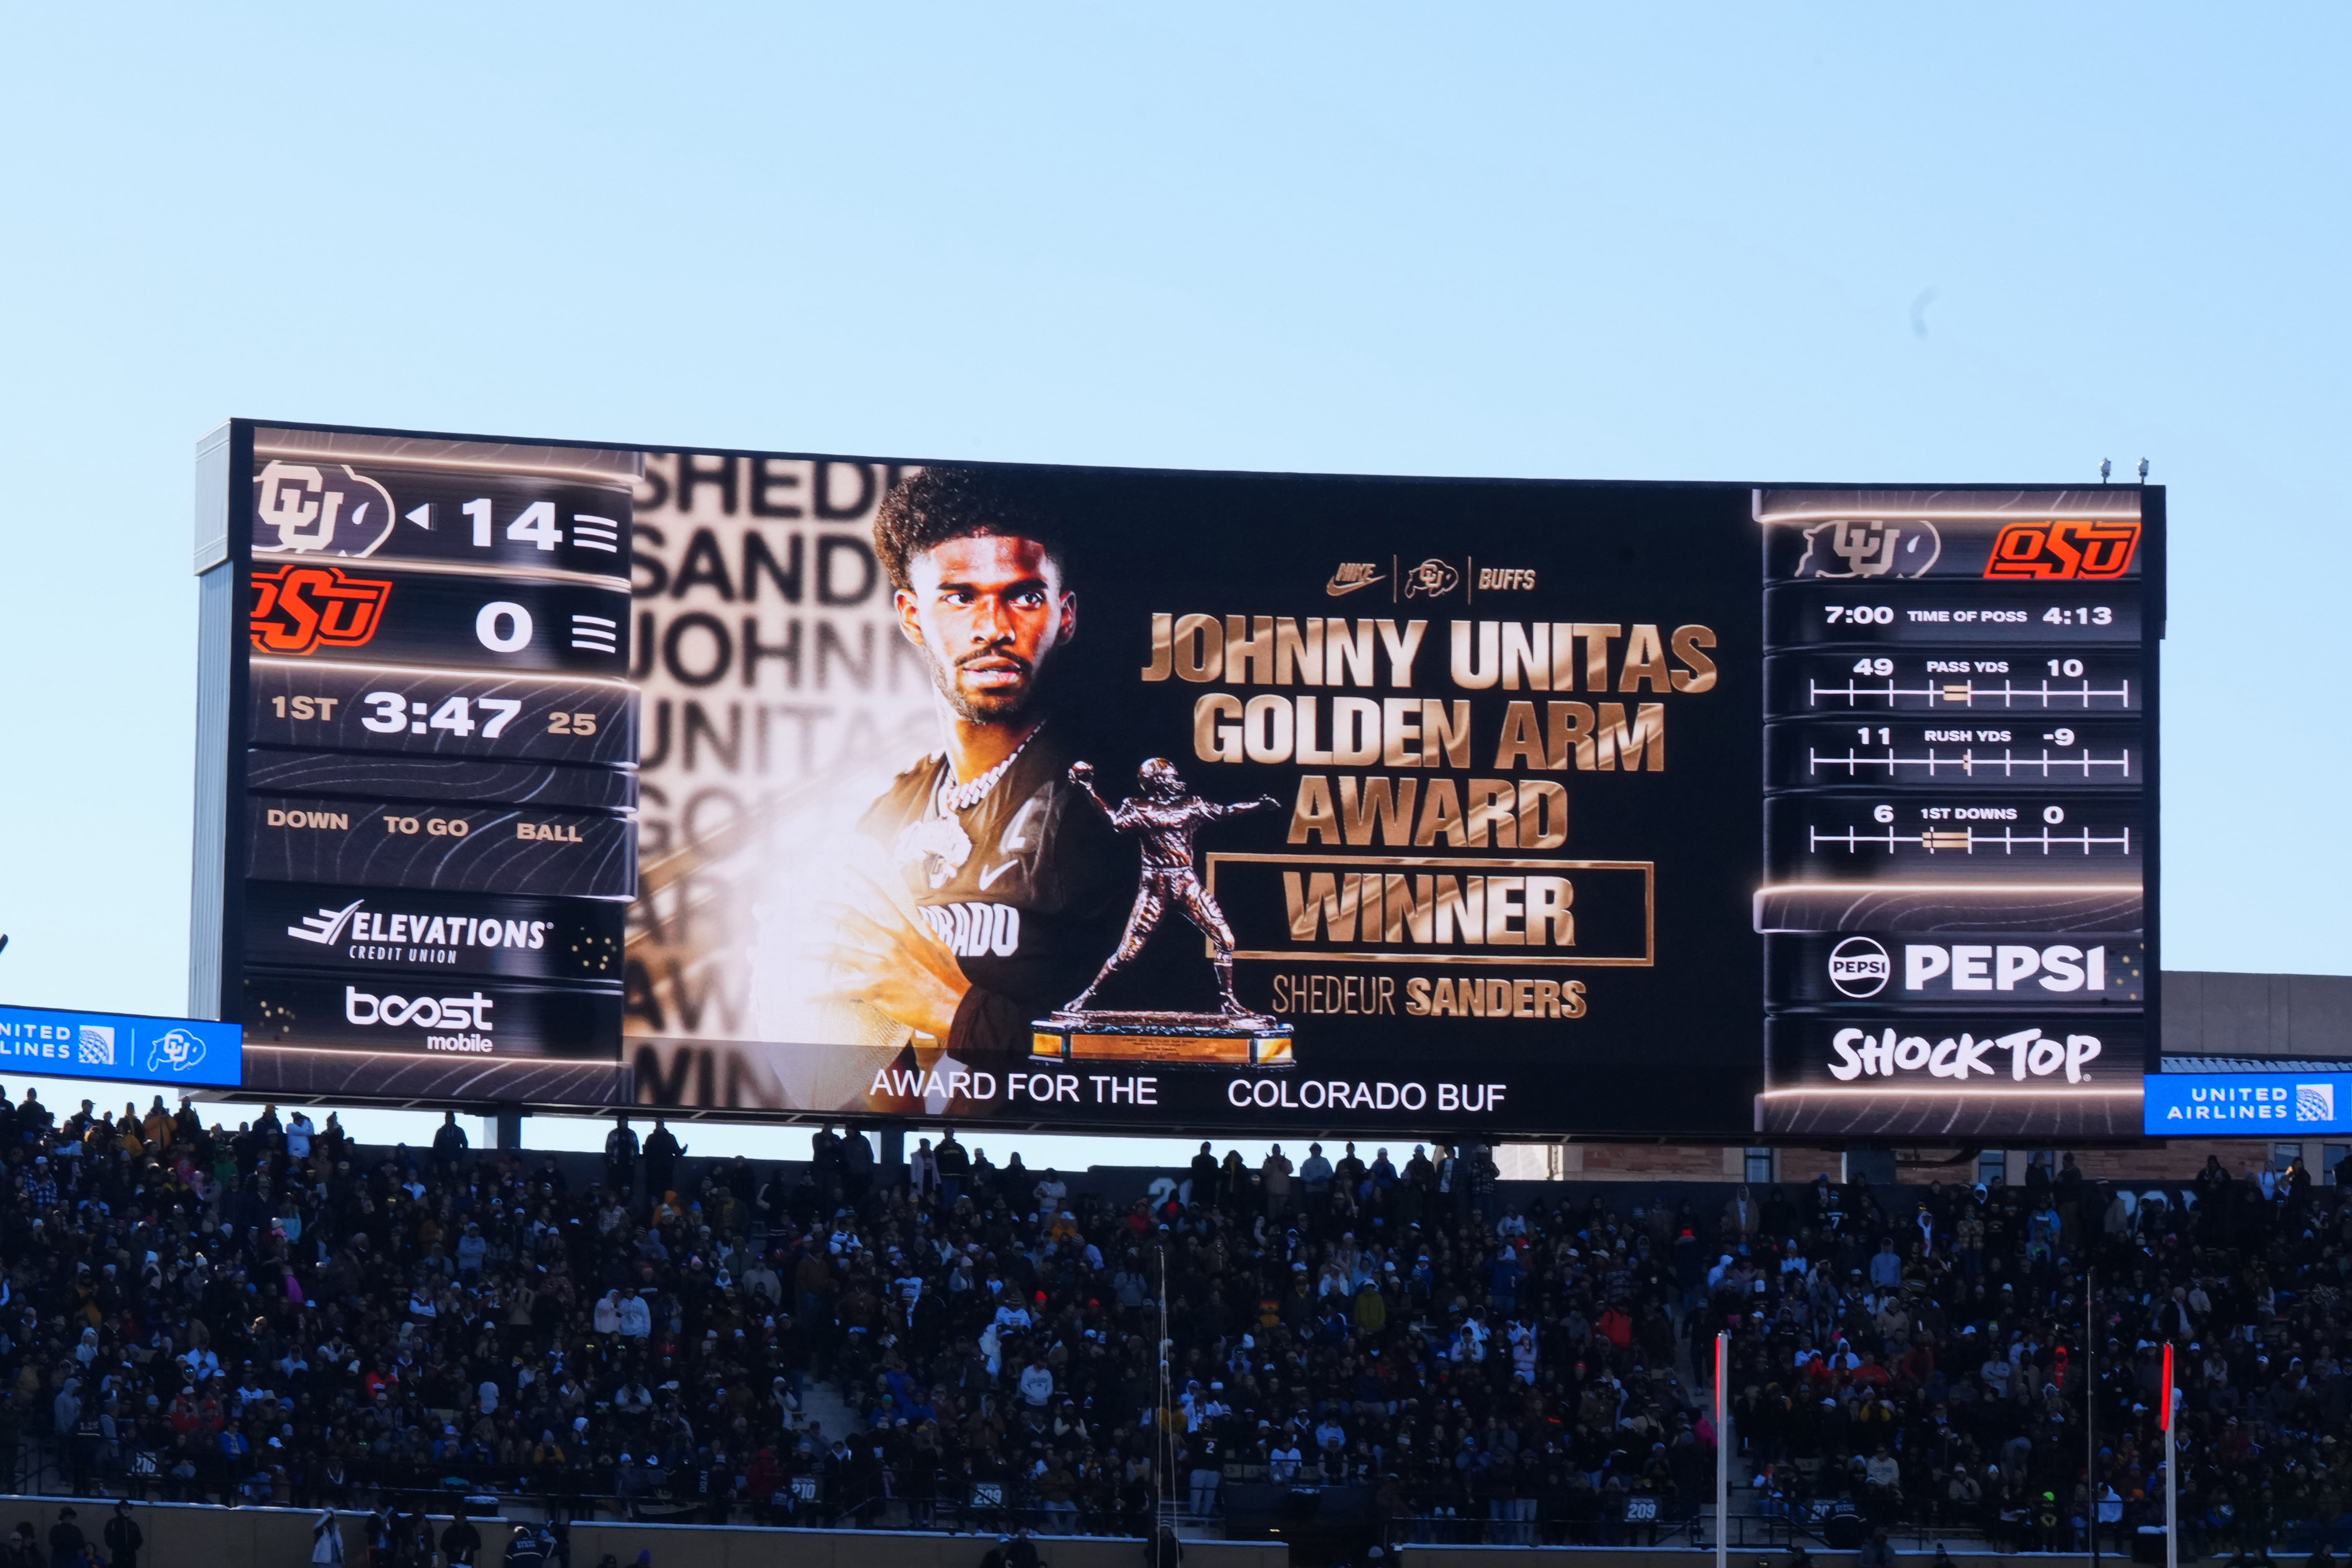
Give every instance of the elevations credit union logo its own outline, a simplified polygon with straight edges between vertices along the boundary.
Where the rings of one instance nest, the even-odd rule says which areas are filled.
[[[254,574],[256,596],[248,622],[253,647],[272,654],[307,656],[320,647],[355,647],[366,644],[376,634],[393,584],[388,580],[349,576],[338,566],[290,564]]]

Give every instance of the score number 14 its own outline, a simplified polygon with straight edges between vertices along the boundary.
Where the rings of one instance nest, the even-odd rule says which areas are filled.
[[[552,552],[564,540],[553,503],[542,500],[530,504],[505,527],[506,539],[530,543],[540,552]],[[586,513],[573,513],[572,544],[613,555],[618,552],[620,526],[614,520]],[[494,544],[493,502],[485,497],[466,503],[458,509],[471,521],[471,542],[476,547],[488,548]],[[431,524],[429,505],[407,515],[428,528]]]

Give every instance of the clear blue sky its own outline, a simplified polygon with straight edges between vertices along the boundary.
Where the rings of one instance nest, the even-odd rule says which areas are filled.
[[[0,59],[0,999],[171,1013],[184,1002],[195,599],[188,567],[192,444],[227,415],[674,444],[1078,462],[1643,479],[2084,481],[2147,456],[2172,491],[2174,542],[2166,739],[2168,966],[2343,972],[2352,835],[2344,831],[2347,332],[2350,13],[2340,7],[15,7]]]

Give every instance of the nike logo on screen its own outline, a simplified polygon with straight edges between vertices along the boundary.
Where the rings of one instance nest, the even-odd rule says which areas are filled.
[[[988,889],[1004,874],[1018,864],[1018,860],[1009,860],[995,867],[982,870],[978,879],[978,887],[984,890]]]
[[[1341,596],[1365,587],[1375,585],[1386,580],[1377,573],[1376,563],[1346,563],[1340,565],[1326,586],[1327,595],[1334,597]]]

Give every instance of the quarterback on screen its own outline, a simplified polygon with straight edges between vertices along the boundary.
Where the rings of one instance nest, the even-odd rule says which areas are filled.
[[[1108,952],[1132,879],[1130,858],[1088,796],[1069,781],[1071,738],[1051,710],[1055,672],[1078,629],[1076,595],[1065,576],[1065,524],[1049,489],[1010,471],[929,468],[906,480],[883,501],[874,523],[876,552],[892,584],[899,629],[921,653],[936,689],[941,746],[900,774],[864,816],[860,830],[884,848],[899,884],[885,900],[835,911],[839,940],[824,955],[842,981],[832,1000],[863,1002],[962,1058],[1026,1050],[1031,1019],[1077,992]]]

